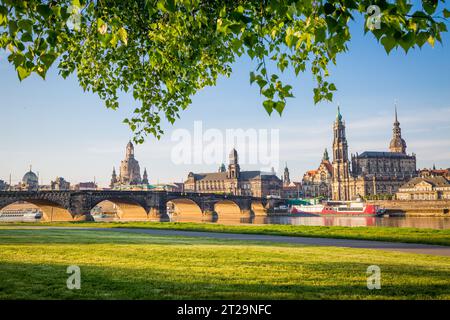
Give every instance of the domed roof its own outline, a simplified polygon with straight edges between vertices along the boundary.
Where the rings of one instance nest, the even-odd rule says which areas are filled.
[[[30,170],[30,171],[25,174],[22,179],[22,182],[25,184],[29,185],[38,184],[38,178],[36,174]]]
[[[400,137],[396,136],[397,137],[393,137],[390,142],[389,149],[392,152],[396,152],[405,153],[406,151],[406,144],[405,140]]]

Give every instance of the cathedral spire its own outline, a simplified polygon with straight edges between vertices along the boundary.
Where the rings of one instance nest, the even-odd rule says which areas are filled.
[[[322,161],[329,161],[329,157],[328,153],[327,148],[325,148]]]
[[[283,181],[283,185],[285,186],[289,186],[290,184],[290,177],[289,170],[287,166],[287,162],[286,161],[284,172]]]
[[[142,183],[143,184],[149,184],[147,171],[145,167],[144,169]]]
[[[342,116],[340,112],[340,105],[338,104],[337,108],[337,112],[336,119],[337,121],[341,121],[342,120]]]
[[[113,169],[111,179],[110,186],[111,188],[115,188],[114,187],[117,183],[118,182],[116,173],[115,168],[114,166]]]
[[[393,136],[390,142],[389,149],[392,152],[401,153],[405,154],[406,152],[406,143],[404,139],[402,139],[401,132],[400,124],[398,120],[397,108],[397,104],[395,104],[395,117],[393,127]]]

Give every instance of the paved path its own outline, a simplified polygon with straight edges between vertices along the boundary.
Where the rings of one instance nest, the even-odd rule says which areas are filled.
[[[136,233],[143,233],[160,236],[175,236],[198,237],[204,237],[216,239],[235,240],[262,241],[281,243],[323,246],[330,246],[356,248],[375,249],[393,251],[444,256],[450,256],[450,247],[446,246],[406,243],[400,243],[380,241],[341,239],[328,238],[300,237],[268,235],[239,234],[231,233],[208,232],[186,231],[177,230],[149,229],[119,228],[111,228],[106,230],[112,231]],[[97,228],[93,230],[105,230],[105,228]]]
[[[32,226],[28,227],[14,227],[12,228],[49,229],[71,229],[116,232],[143,233],[151,235],[162,236],[203,237],[217,239],[231,240],[264,241],[278,243],[283,243],[307,245],[357,248],[383,250],[421,254],[425,254],[441,256],[450,256],[450,246],[446,246],[406,243],[400,243],[381,241],[343,239],[325,238],[301,237],[266,235],[241,234],[231,233],[208,232],[186,231],[176,230],[136,228],[98,228],[76,227],[61,227]]]
[[[6,227],[9,228],[22,229],[26,228],[35,229],[70,229],[119,232],[142,233],[158,236],[205,237],[215,239],[253,241],[265,241],[279,243],[288,243],[295,244],[319,246],[342,247],[364,249],[370,249],[396,251],[412,253],[427,254],[438,256],[445,256],[450,257],[450,247],[427,244],[406,243],[396,242],[345,239],[323,238],[299,237],[277,236],[269,235],[247,234],[211,232],[195,231],[188,231],[159,229],[111,228],[98,228],[76,227],[56,227],[34,226],[28,227]]]

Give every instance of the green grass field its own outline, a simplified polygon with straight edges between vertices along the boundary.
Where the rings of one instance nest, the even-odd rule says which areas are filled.
[[[148,235],[105,231],[0,229],[0,299],[321,299],[450,299],[450,257],[444,257],[347,248],[304,246],[256,242],[166,236],[162,237]],[[78,265],[81,269],[81,290],[69,290],[66,286],[67,275],[66,268],[70,265]],[[381,290],[368,290],[366,270],[369,265],[378,265],[381,269]]]
[[[123,227],[130,228],[172,229],[177,230],[204,231],[256,234],[264,234],[288,236],[340,238],[351,239],[378,240],[383,241],[434,244],[450,246],[450,229],[439,230],[435,229],[409,228],[383,227],[343,227],[333,226],[329,227],[323,226],[276,225],[227,225],[211,223],[169,222],[67,222],[65,223],[6,223],[0,224],[0,228],[3,226],[25,226],[25,225],[95,227],[100,228],[119,228]]]

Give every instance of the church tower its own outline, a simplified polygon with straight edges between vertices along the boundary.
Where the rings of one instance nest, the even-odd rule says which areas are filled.
[[[338,105],[337,116],[333,128],[334,132],[333,147],[333,161],[332,165],[333,169],[332,198],[335,200],[345,201],[350,200],[349,183],[349,171],[348,148],[345,132],[345,125]]]
[[[322,161],[329,161],[329,157],[327,149],[325,147],[325,150],[323,156]]]
[[[222,163],[219,168],[218,171],[219,172],[226,172],[226,168],[224,163]]]
[[[148,185],[149,184],[147,171],[145,167],[144,169],[143,177],[142,182],[142,184]]]
[[[115,168],[114,166],[113,168],[111,180],[110,187],[113,188],[114,188],[114,187],[117,183],[118,182],[116,173]]]
[[[290,184],[290,179],[289,170],[287,166],[287,163],[286,163],[284,171],[283,182],[283,186],[289,186]]]
[[[401,135],[401,131],[400,124],[397,117],[397,107],[395,107],[395,118],[393,130],[393,136],[390,142],[389,149],[392,152],[406,154],[406,143],[404,139],[402,139]]]
[[[130,140],[126,147],[126,154],[125,159],[121,161],[119,180],[122,185],[136,185],[141,183],[140,169],[138,161],[134,157],[134,146]]]
[[[237,151],[233,148],[231,152],[230,151],[229,159],[228,172],[227,177],[230,179],[238,179],[240,176],[240,167],[238,163],[238,156]]]

